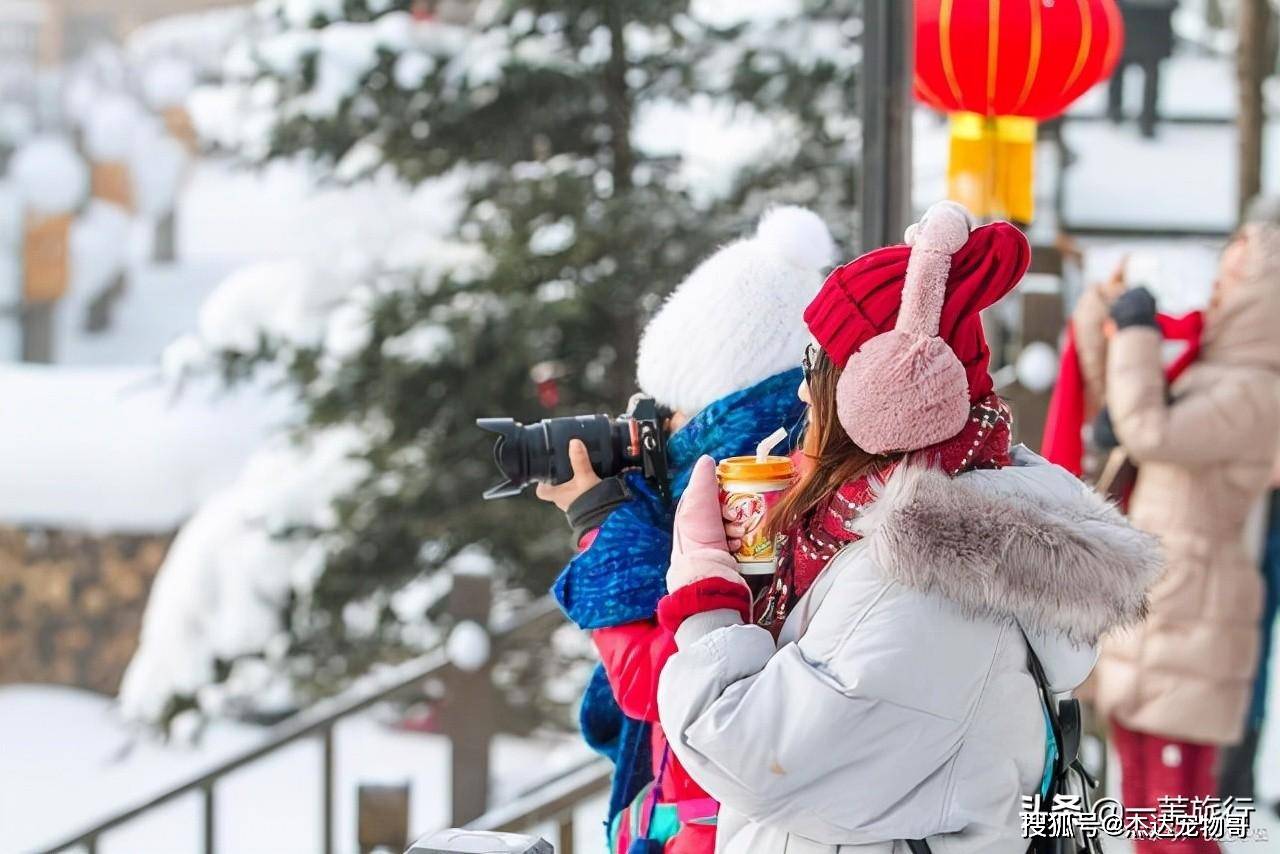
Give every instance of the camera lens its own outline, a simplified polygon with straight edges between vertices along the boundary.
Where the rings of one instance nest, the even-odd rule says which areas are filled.
[[[494,460],[504,478],[503,482],[486,491],[485,498],[502,498],[517,495],[531,482],[564,483],[573,477],[568,454],[569,441],[580,439],[586,445],[593,469],[603,478],[617,474],[634,461],[629,423],[625,420],[615,421],[604,414],[547,419],[527,426],[508,418],[478,419],[476,423],[479,428],[498,434],[494,449]]]

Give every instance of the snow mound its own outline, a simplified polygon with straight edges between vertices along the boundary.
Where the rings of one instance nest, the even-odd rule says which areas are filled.
[[[25,205],[40,214],[51,215],[70,212],[80,205],[89,192],[89,175],[87,166],[68,141],[60,136],[50,134],[35,137],[17,151],[10,162],[10,174]]]
[[[0,521],[11,524],[146,533],[172,530],[210,495],[224,486],[283,412],[264,393],[248,388],[234,394],[193,385],[180,395],[161,385],[152,370],[144,368],[83,369],[32,365],[0,365],[0,393],[11,416],[0,423],[0,443],[8,452],[0,456],[0,478],[7,486],[0,494]]]
[[[181,106],[196,84],[196,71],[192,64],[173,56],[159,57],[144,68],[141,82],[144,99],[152,109],[161,110],[172,107]]]
[[[446,643],[446,652],[451,663],[464,672],[476,672],[489,661],[491,643],[489,635],[483,626],[474,621],[466,620],[454,626]]]
[[[104,97],[87,111],[83,129],[83,139],[86,152],[94,161],[102,162],[126,161],[132,149],[135,134],[147,118],[138,103],[128,96],[116,94]]]
[[[1018,382],[1025,388],[1034,393],[1045,393],[1054,385],[1058,371],[1059,357],[1053,346],[1044,342],[1035,341],[1026,345],[1018,356],[1015,365],[1015,371]]]

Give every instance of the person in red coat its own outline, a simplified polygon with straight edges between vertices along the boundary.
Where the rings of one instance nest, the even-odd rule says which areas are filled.
[[[673,490],[677,495],[694,460],[703,453],[721,456],[751,452],[758,441],[804,413],[793,392],[809,337],[801,319],[804,307],[820,287],[824,270],[835,260],[835,245],[826,227],[814,213],[800,208],[780,207],[766,213],[754,235],[725,246],[696,268],[645,327],[637,359],[638,386],[674,414],[667,425]],[[562,485],[540,485],[536,495],[565,511],[580,553],[553,589],[570,619],[590,632],[612,695],[623,716],[646,725],[649,741],[644,752],[626,744],[622,752],[647,756],[655,782],[619,800],[627,805],[610,817],[610,849],[616,853],[663,851],[667,854],[713,854],[718,805],[692,780],[670,750],[658,720],[656,696],[659,677],[675,646],[672,633],[658,624],[654,609],[665,588],[666,557],[669,553],[670,518],[659,532],[661,513],[647,514],[639,535],[662,541],[662,565],[641,570],[626,550],[619,517],[640,515],[633,506],[648,499],[634,476],[601,479],[592,468],[585,445],[575,440],[568,449],[574,477]],[[651,573],[657,594],[643,608],[596,608],[586,615],[583,600],[645,599],[637,592]],[[605,563],[605,572],[573,572],[584,559]],[[611,619],[615,611],[629,614],[624,619]]]

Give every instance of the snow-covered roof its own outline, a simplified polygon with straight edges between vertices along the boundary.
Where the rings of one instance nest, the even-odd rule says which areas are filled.
[[[11,524],[137,532],[169,531],[182,522],[211,494],[228,483],[262,438],[283,415],[283,405],[250,388],[231,393],[206,385],[192,384],[179,396],[150,368],[96,368],[0,364],[0,385],[5,391],[0,427],[0,479],[0,521]]]

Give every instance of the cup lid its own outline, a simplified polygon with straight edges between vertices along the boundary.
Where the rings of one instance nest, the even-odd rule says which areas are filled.
[[[795,467],[791,458],[784,456],[766,456],[763,461],[757,461],[755,455],[728,457],[717,464],[717,476],[722,480],[765,481],[790,479],[796,475]]]

